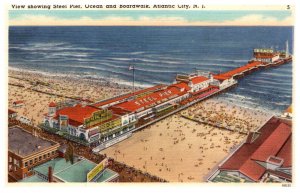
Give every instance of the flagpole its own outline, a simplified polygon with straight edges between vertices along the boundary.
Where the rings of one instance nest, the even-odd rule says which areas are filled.
[[[135,66],[133,66],[133,95],[135,92],[135,84],[134,86],[135,78]],[[135,98],[135,97],[134,96],[134,98]]]
[[[129,70],[132,70],[132,88],[133,100],[135,97],[134,95],[135,91],[135,87],[134,83],[135,81],[135,66],[134,65],[130,65],[129,68]]]

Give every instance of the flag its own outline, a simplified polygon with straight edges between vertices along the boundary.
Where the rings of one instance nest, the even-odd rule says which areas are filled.
[[[129,68],[129,70],[134,70],[134,66],[132,65],[130,65]]]

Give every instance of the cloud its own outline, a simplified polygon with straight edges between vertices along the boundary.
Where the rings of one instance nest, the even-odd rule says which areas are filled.
[[[274,17],[266,16],[259,14],[249,14],[233,20],[229,20],[221,22],[213,21],[188,21],[182,17],[157,17],[159,16],[152,17],[142,16],[136,19],[129,16],[124,17],[116,16],[111,16],[105,17],[101,19],[95,19],[85,16],[78,19],[63,19],[55,17],[50,16],[38,15],[23,15],[22,18],[11,19],[8,23],[12,26],[37,25],[62,26],[66,25],[77,26],[82,26],[86,25],[93,26],[109,26],[113,25],[128,26],[289,26],[294,24],[292,15],[281,20]]]
[[[293,18],[290,16],[282,20],[278,20],[277,18],[273,17],[269,17],[259,14],[250,14],[236,19],[231,21],[226,21],[222,23],[225,25],[246,25],[253,26],[257,25],[270,26],[284,26],[293,25]]]

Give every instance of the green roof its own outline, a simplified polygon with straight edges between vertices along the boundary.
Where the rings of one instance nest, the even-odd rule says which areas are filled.
[[[97,164],[89,160],[85,159],[80,160],[76,162],[73,165],[69,162],[65,162],[67,161],[63,158],[56,158],[54,159],[49,161],[45,163],[34,168],[33,170],[45,176],[46,177],[48,177],[48,170],[49,166],[52,166],[54,179],[55,178],[57,178],[65,182],[87,182],[87,175]],[[107,168],[106,168],[101,175],[101,176],[96,179],[96,182],[105,182],[109,180],[118,176],[118,173],[115,172]],[[40,177],[36,175],[29,177],[22,180],[19,182],[47,182],[47,180],[43,179]]]
[[[96,164],[88,160],[82,160],[65,169],[57,173],[54,173],[54,176],[66,182],[86,182],[87,180],[87,173],[93,169],[96,165]]]
[[[118,173],[115,172],[107,168],[103,171],[103,172],[101,176],[95,181],[98,182],[105,182],[109,180],[107,179],[113,178],[118,176]]]
[[[18,182],[48,182],[44,179],[43,179],[36,175],[35,175],[28,177],[21,180]]]
[[[69,162],[65,162],[67,161],[63,158],[56,158],[54,159],[49,161],[45,163],[34,168],[34,171],[38,172],[46,176],[48,176],[48,170],[49,166],[52,166],[53,172],[53,174],[57,173],[63,170],[68,167],[72,166],[73,165]]]

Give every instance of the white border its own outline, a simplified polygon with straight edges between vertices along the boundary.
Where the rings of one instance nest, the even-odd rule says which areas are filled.
[[[299,87],[299,65],[297,60],[299,53],[298,44],[299,46],[299,39],[296,34],[299,34],[299,19],[297,19],[297,11],[295,15],[296,22],[295,26],[294,49],[294,92],[293,90],[294,98],[293,105],[294,129],[293,133],[295,146],[294,147],[294,162],[293,166],[294,174],[294,187],[284,187],[272,186],[261,184],[248,186],[234,185],[225,185],[220,186],[215,184],[163,184],[112,184],[99,186],[78,184],[64,184],[53,187],[43,184],[32,186],[27,185],[21,186],[7,186],[5,173],[7,146],[6,142],[7,116],[7,69],[8,58],[7,53],[8,48],[7,45],[8,30],[7,25],[8,14],[7,9],[7,4],[29,2],[33,4],[49,3],[53,4],[58,3],[60,4],[65,2],[69,4],[73,2],[82,4],[88,1],[78,0],[54,0],[50,1],[40,0],[1,0],[1,31],[0,42],[2,43],[0,53],[1,63],[2,67],[0,71],[1,83],[1,105],[1,118],[0,122],[3,123],[0,129],[2,140],[0,140],[2,143],[0,148],[1,176],[0,180],[1,186],[0,192],[37,192],[41,193],[50,192],[95,192],[130,192],[175,192],[206,192],[210,191],[227,192],[267,192],[272,191],[272,193],[277,192],[299,192],[299,154],[297,153],[299,149],[299,143],[297,140],[299,133],[299,121],[297,120],[299,115],[297,107],[299,107]],[[189,4],[201,4],[238,5],[267,5],[296,4],[296,12],[297,10],[297,1],[287,0],[260,0],[237,1],[229,0],[205,0],[201,1],[197,0],[188,0]],[[104,4],[108,2],[114,4],[149,4],[150,1],[144,0],[104,0],[100,1],[93,0],[89,0],[88,3]],[[166,3],[172,4],[185,3],[188,1],[173,0],[151,0],[151,5],[155,3],[159,4]]]

